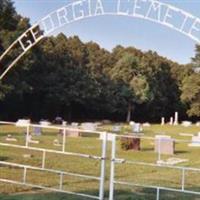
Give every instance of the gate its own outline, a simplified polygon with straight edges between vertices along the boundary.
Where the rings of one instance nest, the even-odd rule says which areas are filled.
[[[133,188],[135,187],[151,189],[155,191],[155,199],[159,200],[163,198],[161,192],[174,192],[182,194],[200,196],[199,187],[187,189],[187,179],[192,177],[188,177],[187,173],[191,172],[197,174],[193,177],[200,177],[200,168],[181,166],[176,166],[160,163],[162,156],[160,148],[161,144],[159,139],[159,145],[158,153],[151,152],[154,157],[154,161],[150,161],[144,160],[131,159],[124,156],[117,156],[117,148],[122,137],[144,140],[153,145],[156,138],[150,137],[123,135],[114,134],[101,131],[84,130],[79,128],[72,128],[60,126],[48,126],[31,124],[21,126],[26,129],[26,135],[23,143],[19,144],[7,143],[0,141],[0,146],[1,148],[5,147],[41,153],[41,156],[37,158],[41,160],[41,166],[35,166],[22,163],[10,162],[0,160],[0,167],[8,167],[9,170],[14,169],[15,171],[15,175],[21,178],[17,181],[10,178],[2,178],[0,174],[0,182],[5,183],[14,184],[47,190],[49,191],[58,192],[84,197],[90,199],[97,199],[101,200],[106,199],[105,194],[106,186],[105,188],[106,164],[110,166],[110,173],[107,169],[107,174],[109,178],[109,200],[113,200],[117,198],[116,192],[120,192],[114,187],[118,185]],[[75,157],[79,159],[89,159],[98,162],[100,166],[100,176],[96,176],[79,173],[73,173],[68,171],[55,169],[51,167],[47,167],[48,158],[46,156],[50,154],[54,154],[57,156],[68,157]],[[144,183],[140,183],[143,174],[137,174],[139,178],[130,181],[128,176],[124,176],[123,180],[119,180],[120,175],[115,168],[118,166],[122,166],[122,171],[126,171],[125,165],[129,165],[140,168],[145,167],[148,169],[152,167],[154,171],[147,172],[141,169],[142,173],[146,173],[147,176],[156,170],[165,169],[164,174],[173,169],[174,179],[176,175],[180,176],[180,182],[175,186],[168,185],[164,186],[160,185],[158,181],[162,182],[162,173],[156,183],[148,183],[148,181]],[[80,152],[80,153],[66,150],[67,136],[68,131],[77,131],[90,136],[94,134],[100,135],[101,140],[100,145],[101,155],[93,155]],[[60,146],[60,150],[33,146],[30,141],[30,134],[33,128],[39,128],[59,131],[62,135],[62,143]],[[64,189],[64,180],[65,176],[77,177],[86,180],[96,180],[99,184],[98,195],[86,194],[82,192],[76,192]],[[57,189],[54,187],[44,186],[39,183],[32,183],[29,179],[29,174],[34,171],[38,171],[41,172],[41,176],[45,176],[45,173],[50,173],[55,175],[59,181]],[[183,140],[173,140],[178,144],[186,144],[191,141]],[[16,123],[4,122],[0,122],[1,125],[16,125]],[[111,157],[108,153],[110,148],[107,147],[111,147]],[[139,154],[141,151],[137,151],[134,155]],[[134,174],[134,170],[128,170]],[[16,170],[20,169],[21,174]],[[144,151],[145,155],[149,153]],[[128,151],[126,155],[130,154]]]
[[[24,150],[28,151],[37,152],[41,154],[41,166],[35,166],[3,161],[0,159],[0,167],[7,167],[10,169],[14,168],[15,169],[20,169],[22,172],[21,177],[18,181],[7,178],[1,178],[4,174],[0,172],[0,182],[19,185],[24,186],[35,188],[43,189],[55,192],[59,192],[69,194],[76,195],[92,199],[96,199],[103,200],[104,198],[104,190],[105,174],[106,160],[107,138],[107,133],[76,128],[71,128],[59,126],[48,126],[32,124],[25,125],[19,126],[26,129],[25,143],[21,145],[17,144],[10,143],[0,142],[0,148],[5,147]],[[52,153],[56,155],[60,155],[64,158],[66,156],[76,157],[80,159],[89,159],[100,163],[100,176],[94,176],[83,174],[67,172],[67,171],[60,170],[48,168],[46,166],[47,159],[47,155]],[[66,151],[66,138],[69,131],[77,132],[81,132],[82,134],[86,133],[90,135],[94,134],[101,135],[102,142],[101,147],[101,156],[97,155],[89,155],[89,154]],[[62,144],[60,144],[61,148],[60,150],[56,150],[48,148],[40,148],[29,144],[35,141],[34,140],[30,141],[31,128],[39,128],[59,131],[62,135]],[[99,195],[94,195],[86,194],[79,192],[68,191],[63,188],[63,184],[64,176],[69,176],[81,178],[88,180],[95,180],[99,182]],[[28,181],[29,170],[31,174],[31,172],[36,171],[42,172],[41,176],[45,176],[45,173],[50,173],[58,176],[59,181],[58,188],[54,188],[32,183]],[[17,125],[17,123],[4,122],[0,122],[0,125]],[[20,176],[16,173],[15,171],[15,175]],[[10,138],[11,141],[11,135]]]
[[[118,158],[116,154],[117,148],[116,150],[117,146],[116,144],[117,138],[121,138],[123,137],[135,139],[136,138],[142,140],[142,139],[154,142],[156,138],[150,137],[144,137],[125,135],[117,135],[113,134],[112,137],[112,146],[111,157],[110,178],[110,185],[109,200],[114,200],[115,198],[115,186],[118,185],[132,187],[137,187],[151,189],[155,190],[155,196],[156,196],[155,200],[159,200],[162,198],[160,193],[163,191],[170,192],[174,192],[189,195],[193,195],[198,196],[198,200],[200,197],[200,188],[197,188],[197,190],[193,189],[186,189],[186,173],[189,172],[196,173],[196,176],[200,178],[200,168],[196,168],[180,166],[175,166],[166,164],[162,164],[158,161],[161,161],[161,149],[160,151],[161,144],[161,140],[157,141],[159,142],[159,147],[157,155],[157,159],[156,163],[142,161],[132,160],[122,158]],[[167,186],[160,186],[157,184],[146,184],[148,183],[140,184],[142,183],[137,183],[137,181],[131,181],[125,180],[121,181],[114,177],[118,175],[117,173],[116,175],[115,169],[116,165],[124,165],[127,164],[134,166],[138,166],[153,167],[159,170],[160,169],[175,170],[180,172],[180,181],[179,188],[175,187]],[[192,141],[184,140],[175,140],[174,138],[174,142],[180,144],[184,143],[186,144]]]

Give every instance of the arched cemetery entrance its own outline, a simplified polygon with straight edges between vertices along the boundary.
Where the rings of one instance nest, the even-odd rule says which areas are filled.
[[[2,80],[7,74],[23,56],[25,56],[26,52],[35,46],[40,41],[47,36],[51,34],[56,30],[71,23],[88,18],[107,15],[105,16],[125,16],[143,19],[162,25],[181,33],[198,43],[200,43],[200,19],[185,11],[168,4],[153,0],[139,0],[131,1],[115,0],[111,7],[105,4],[109,1],[97,0],[79,0],[64,6],[50,13],[36,23],[15,40],[10,46],[0,57],[0,62],[5,64],[2,67],[0,75],[0,80]],[[106,145],[108,140],[111,140],[112,144],[112,155],[110,160],[111,164],[110,181],[110,200],[113,200],[114,196],[114,184],[118,184],[125,185],[129,183],[125,182],[118,182],[114,180],[115,164],[119,164],[123,163],[124,159],[117,159],[115,154],[116,136],[111,134],[109,139],[108,133],[96,132],[103,135],[102,150],[101,156],[92,157],[89,155],[85,155],[76,153],[75,156],[86,157],[101,161],[101,177],[91,177],[100,181],[99,196],[94,196],[86,195],[88,198],[104,200],[105,161],[110,156],[106,156]],[[50,170],[44,167],[46,152],[51,152],[60,154],[60,152],[54,151],[50,149],[33,148],[28,145],[27,138],[25,146],[13,146],[19,148],[30,149],[43,152],[42,160],[43,160],[41,169],[31,166],[2,162],[0,163],[2,164],[14,167],[20,167],[24,169],[24,175],[22,185],[27,185],[32,187],[36,187],[36,185],[26,184],[26,174],[28,169],[47,171],[55,172],[60,175],[60,188],[55,190],[55,189],[48,188],[53,191],[62,192],[62,183],[64,172],[60,171]],[[199,194],[199,192],[189,191],[185,191],[184,186],[184,181],[186,168],[177,168],[182,171],[182,186],[181,190],[176,190],[169,188],[148,186],[157,190],[157,199],[159,199],[160,190],[184,192]],[[73,153],[65,151],[65,147],[64,144],[61,152],[64,155]],[[64,132],[63,137],[63,145],[65,142],[65,132],[68,128],[63,128]],[[9,181],[1,179],[2,182],[14,183],[15,185],[16,182]],[[16,56],[15,49],[19,49],[21,50]],[[146,165],[146,163],[129,163],[132,164]],[[86,196],[81,193],[70,193],[72,194],[76,194],[81,196]],[[12,57],[12,60],[7,61],[7,56]],[[9,144],[0,143],[3,146],[9,146]],[[49,189],[45,187],[38,187],[42,189]],[[190,168],[189,170],[199,170]],[[30,128],[28,124],[27,129]],[[54,128],[58,130],[58,127]],[[79,176],[83,176],[80,173]],[[29,131],[27,131],[28,136]]]

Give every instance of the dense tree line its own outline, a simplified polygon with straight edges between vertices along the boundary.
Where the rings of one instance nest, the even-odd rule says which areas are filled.
[[[103,119],[122,120],[159,121],[161,116],[170,117],[175,111],[179,111],[182,118],[193,117],[200,117],[200,74],[194,72],[193,67],[200,67],[200,46],[196,46],[196,55],[188,65],[181,65],[158,55],[157,53],[152,51],[144,52],[133,47],[125,48],[121,46],[117,46],[110,52],[102,48],[94,42],[84,43],[76,36],[67,38],[62,32],[60,35],[48,37],[41,41],[33,50],[29,51],[26,55],[9,74],[0,85],[0,118],[5,119],[14,120],[20,117],[29,117],[36,121],[42,118],[52,119],[57,115],[61,116],[67,120],[90,120]],[[29,20],[17,14],[10,0],[0,1],[0,54],[4,51],[13,40],[29,27]]]

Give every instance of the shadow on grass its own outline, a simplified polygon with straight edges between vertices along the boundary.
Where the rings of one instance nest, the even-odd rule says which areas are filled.
[[[0,161],[5,161],[9,159],[9,157],[5,156],[0,156]]]
[[[80,196],[64,194],[62,193],[53,193],[41,191],[38,191],[38,192],[26,194],[10,195],[6,195],[0,194],[0,200],[86,200],[90,198]],[[156,198],[156,190],[154,189],[140,188],[132,188],[130,189],[116,189],[115,192],[114,200],[155,200]],[[181,193],[182,192],[177,192],[165,191],[161,190],[160,192],[160,196],[159,200],[200,200],[200,195]],[[92,190],[94,191],[80,191],[80,193],[83,193],[93,195],[98,195],[98,191]],[[109,200],[109,193],[107,190],[105,193],[105,200]],[[191,190],[196,190],[197,192],[197,188],[191,188]]]
[[[176,149],[175,154],[184,154],[188,153],[188,151],[180,150],[177,151]]]

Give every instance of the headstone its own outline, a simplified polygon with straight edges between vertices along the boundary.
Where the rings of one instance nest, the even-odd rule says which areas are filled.
[[[155,140],[155,152],[157,152],[161,154],[164,154],[173,155],[175,150],[175,143],[173,139],[170,138],[172,137],[165,135],[156,135]]]
[[[97,122],[99,121],[95,122],[95,123],[97,127],[102,125],[102,122]]]
[[[196,122],[196,126],[200,127],[198,126],[200,126],[200,122]]]
[[[106,124],[110,124],[113,123],[109,120],[106,119],[102,120],[102,123],[106,125]]]
[[[62,146],[62,143],[61,145],[58,139],[56,139],[53,141],[53,145],[56,146]]]
[[[178,125],[178,112],[175,112],[174,121],[174,125]]]
[[[112,128],[112,130],[113,132],[118,133],[121,131],[121,126],[119,125],[114,125]]]
[[[200,147],[200,134],[199,132],[197,136],[193,136],[192,138],[192,142],[187,146],[194,147]]]
[[[48,121],[46,120],[42,120],[38,123],[43,126],[48,126],[52,124]]]
[[[67,122],[66,121],[62,121],[62,126],[66,126],[67,124]]]
[[[195,135],[194,134],[188,133],[179,133],[180,137],[181,136],[191,137]]]
[[[161,119],[161,124],[162,126],[165,125],[165,118],[163,116]]]
[[[183,121],[182,124],[182,126],[187,127],[188,127],[192,125],[192,122],[188,121]]]
[[[173,117],[170,117],[170,121],[169,124],[172,125],[173,125]]]
[[[72,122],[71,125],[71,127],[77,128],[79,124],[76,122]]]
[[[82,123],[81,126],[82,129],[92,131],[96,131],[96,129],[97,127],[95,123],[85,122],[87,123]]]
[[[33,134],[36,136],[41,136],[41,127],[33,127]]]
[[[30,120],[28,119],[20,119],[16,122],[16,126],[19,127],[24,127],[30,124]]]
[[[142,130],[141,124],[139,123],[135,123],[132,127],[133,134],[134,133],[140,133]]]
[[[58,116],[57,116],[54,121],[56,125],[57,124],[62,124],[63,120],[62,117]]]
[[[28,138],[28,143],[37,144],[39,144],[39,141],[35,140],[33,140],[31,135],[29,135]]]
[[[158,159],[157,164],[164,165],[174,165],[179,164],[184,162],[188,162],[188,159],[176,158],[169,158],[165,161],[163,160],[159,160]]]
[[[32,158],[34,156],[30,154],[23,154],[23,157],[26,158]]]
[[[145,124],[144,122],[142,126],[145,127],[150,127],[152,125],[150,123],[146,122]]]
[[[81,135],[79,131],[77,130],[67,129],[66,132],[66,136],[69,137],[80,137]]]
[[[13,137],[9,134],[8,136],[7,134],[6,141],[13,142],[17,142],[17,139]]]

